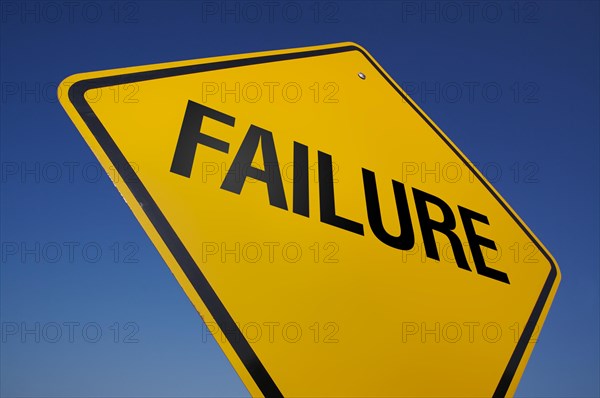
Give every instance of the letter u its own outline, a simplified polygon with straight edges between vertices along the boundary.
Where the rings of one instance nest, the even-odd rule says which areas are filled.
[[[380,241],[389,246],[402,250],[410,250],[414,245],[414,233],[411,220],[405,188],[403,184],[392,179],[393,188],[400,227],[400,234],[397,236],[390,235],[384,228],[382,218],[376,183],[375,173],[369,170],[363,168],[362,171],[369,224],[374,234]]]

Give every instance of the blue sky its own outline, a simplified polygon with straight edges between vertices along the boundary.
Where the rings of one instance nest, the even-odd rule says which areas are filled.
[[[74,1],[68,2],[2,1],[1,6],[1,204],[0,318],[2,323],[0,396],[244,396],[248,393],[146,235],[59,104],[56,95],[57,84],[73,73],[163,62],[348,41],[359,42],[408,93],[482,171],[556,258],[563,280],[516,394],[520,396],[599,396],[599,53],[599,2],[502,2],[326,1],[227,2],[229,13],[221,13],[221,1]]]

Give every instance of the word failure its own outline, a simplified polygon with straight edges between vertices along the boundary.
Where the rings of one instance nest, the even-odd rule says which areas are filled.
[[[220,188],[240,195],[247,177],[265,183],[270,205],[288,211],[288,203],[284,190],[273,135],[270,131],[251,124],[232,161],[231,168],[240,173],[229,173],[224,177]],[[170,172],[187,178],[191,177],[197,145],[202,145],[227,154],[231,151],[229,143],[201,132],[202,121],[206,117],[234,128],[236,118],[190,100],[187,105],[171,165]],[[458,267],[467,271],[473,271],[468,263],[461,240],[455,231],[457,224],[452,208],[441,198],[413,187],[412,195],[427,257],[440,262],[434,231],[445,235],[450,242]],[[392,184],[400,227],[400,234],[390,234],[383,225],[375,173],[362,167],[362,174],[367,217],[373,234],[384,244],[399,250],[411,250],[416,242],[409,206],[407,191],[403,183],[392,179]],[[318,150],[318,177],[320,216],[320,222],[363,236],[364,228],[362,224],[338,214],[335,207],[332,155]],[[510,284],[507,273],[487,267],[481,247],[496,250],[495,241],[476,233],[474,221],[489,225],[487,216],[458,205],[458,216],[462,222],[477,274],[505,283]],[[305,217],[310,217],[309,196],[308,147],[301,143],[293,141],[293,185],[292,212]],[[444,217],[441,221],[430,218],[429,206],[437,206]],[[254,166],[253,162],[260,147],[263,159],[263,169]]]

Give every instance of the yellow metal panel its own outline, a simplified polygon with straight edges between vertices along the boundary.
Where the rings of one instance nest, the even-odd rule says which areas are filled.
[[[114,182],[253,396],[424,396],[512,396],[561,278],[559,270],[549,253],[503,199],[444,134],[361,47],[351,42],[331,45],[171,63],[80,74],[64,80],[71,87],[62,104],[105,169],[118,169],[120,177]],[[383,226],[394,243],[377,236],[367,209],[369,171],[374,173]],[[192,155],[175,154],[184,131],[193,131]],[[231,165],[246,152],[250,151],[252,164],[240,168]],[[188,174],[173,164],[191,166]],[[425,245],[434,239],[437,249]],[[331,177],[326,167],[331,158]],[[135,96],[114,95],[129,92]]]

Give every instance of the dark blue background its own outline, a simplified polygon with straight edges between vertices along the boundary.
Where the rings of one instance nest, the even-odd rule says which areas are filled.
[[[207,12],[224,6],[222,2],[161,1],[113,1],[29,2],[2,1],[1,30],[1,159],[2,163],[1,228],[1,396],[247,396],[245,388],[212,338],[206,338],[201,320],[121,197],[102,170],[56,99],[56,87],[63,78],[73,73],[204,57],[350,41],[362,44],[483,172],[556,258],[563,274],[562,283],[516,394],[520,396],[599,396],[599,338],[599,7],[597,2],[471,2],[355,1],[317,2],[312,1],[228,2],[229,15]],[[73,336],[68,336],[69,322],[73,322]]]

